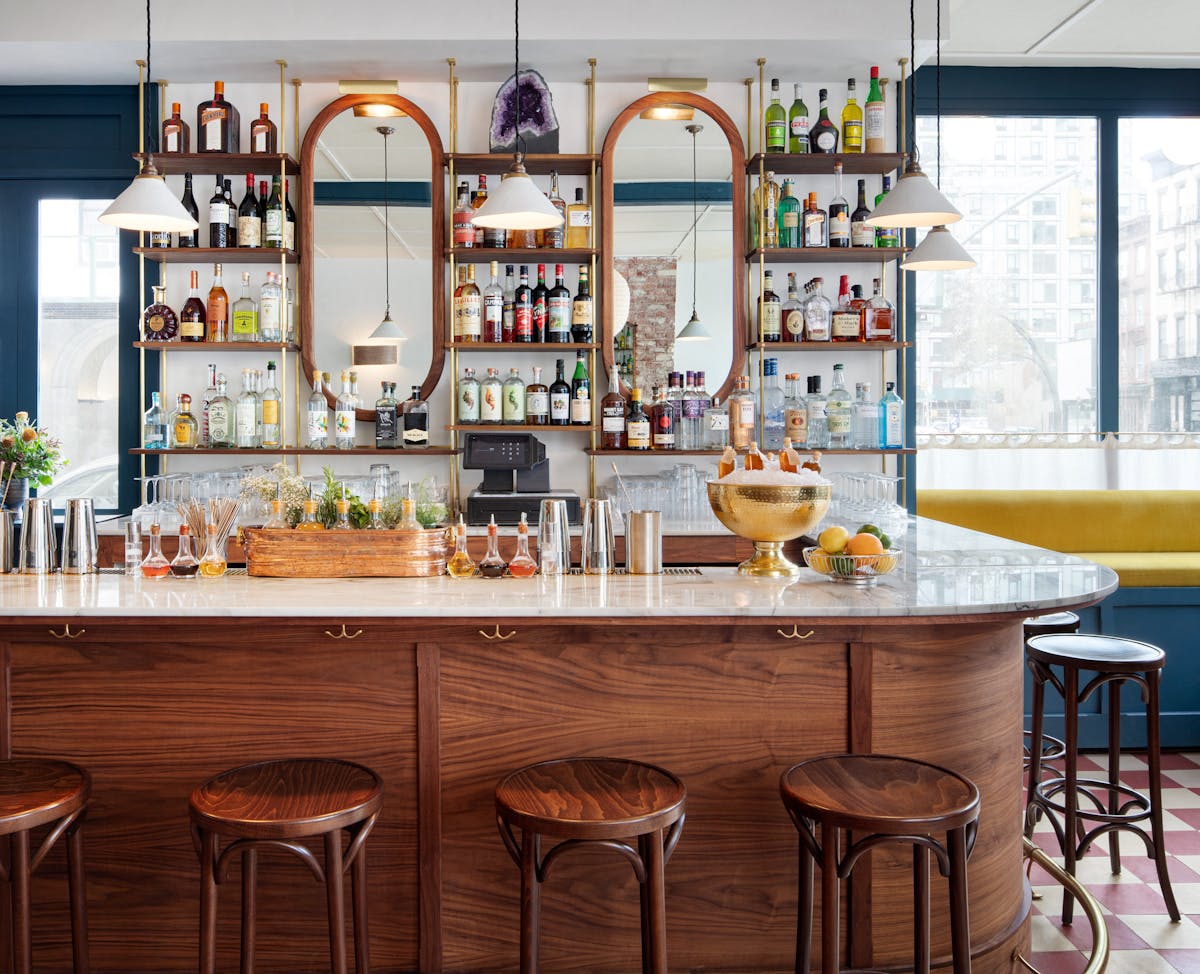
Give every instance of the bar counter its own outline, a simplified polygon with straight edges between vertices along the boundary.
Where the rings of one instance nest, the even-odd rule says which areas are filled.
[[[230,576],[216,580],[6,576],[0,580],[2,751],[67,758],[92,770],[95,791],[86,830],[93,970],[172,973],[196,968],[199,870],[188,833],[186,795],[209,775],[244,762],[297,755],[338,756],[375,767],[386,783],[384,814],[368,846],[372,961],[375,972],[516,970],[518,875],[496,832],[491,790],[503,774],[529,761],[576,754],[607,754],[649,760],[677,772],[689,789],[687,825],[666,873],[670,965],[677,970],[784,971],[794,951],[797,838],[778,797],[778,775],[803,757],[840,750],[903,754],[952,767],[975,780],[984,800],[969,882],[976,974],[1012,970],[1012,950],[1027,950],[1029,901],[1020,858],[1022,619],[1031,614],[1093,604],[1117,587],[1114,572],[1090,562],[919,519],[903,539],[901,567],[871,590],[834,584],[806,570],[795,582],[740,579],[729,567],[665,575],[484,580],[422,579],[288,580]],[[544,889],[542,962],[545,971],[627,971],[639,968],[638,897],[631,869],[619,856],[588,851],[561,859]],[[260,866],[258,971],[327,970],[322,889],[292,857],[267,855]],[[846,902],[850,966],[911,965],[910,855],[879,850],[856,868]],[[70,969],[64,862],[54,853],[35,887],[35,966],[48,972]],[[236,968],[237,869],[221,896],[220,970]],[[934,957],[944,968],[949,954],[941,880],[934,879]]]

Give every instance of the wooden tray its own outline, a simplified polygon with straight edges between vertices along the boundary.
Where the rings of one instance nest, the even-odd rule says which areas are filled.
[[[302,578],[391,577],[432,577],[444,574],[447,557],[451,551],[446,529],[406,530],[300,531],[281,529],[247,528],[243,531],[248,574],[252,576]]]

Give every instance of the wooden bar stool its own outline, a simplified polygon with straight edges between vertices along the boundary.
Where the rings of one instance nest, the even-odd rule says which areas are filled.
[[[0,836],[8,836],[11,852],[10,866],[0,877],[10,885],[12,900],[11,928],[15,974],[30,974],[32,968],[30,878],[57,840],[66,834],[74,974],[86,974],[89,970],[86,896],[81,827],[91,790],[91,780],[88,772],[70,763],[47,759],[0,759]],[[30,831],[44,825],[52,826],[31,858]]]
[[[1111,873],[1120,874],[1119,832],[1128,831],[1140,837],[1156,865],[1162,895],[1173,922],[1181,921],[1167,869],[1162,813],[1159,714],[1159,687],[1166,654],[1157,646],[1120,637],[1086,634],[1039,635],[1026,642],[1026,660],[1035,678],[1033,727],[1036,736],[1041,732],[1045,684],[1050,683],[1062,695],[1065,705],[1065,774],[1042,780],[1037,736],[1031,751],[1025,825],[1025,835],[1031,837],[1038,818],[1043,813],[1051,822],[1059,842],[1067,872],[1074,876],[1076,864],[1096,839],[1108,833]],[[1125,680],[1139,685],[1146,708],[1149,796],[1120,784],[1120,690]],[[1108,685],[1108,780],[1077,776],[1079,708],[1097,689]],[[1064,893],[1062,923],[1072,922],[1074,900],[1069,891]],[[1080,689],[1081,672],[1096,674]],[[1080,807],[1080,795],[1090,804]],[[1142,825],[1149,820],[1150,834]]]
[[[382,783],[377,774],[362,765],[331,759],[288,759],[251,764],[219,774],[193,791],[190,800],[190,818],[201,865],[201,917],[200,974],[215,974],[217,902],[219,885],[226,879],[232,859],[242,857],[241,973],[253,974],[255,948],[257,853],[260,848],[282,848],[300,857],[326,889],[331,964],[334,974],[347,974],[343,874],[350,870],[356,972],[369,974],[365,844],[382,806]],[[324,868],[310,849],[298,840],[320,836],[324,843]],[[342,849],[342,830],[349,834],[348,848]],[[222,837],[230,840],[223,850],[218,846]]]
[[[839,974],[840,934],[839,880],[847,877],[862,853],[884,843],[909,844],[913,849],[914,897],[914,957],[916,974],[928,974],[930,969],[929,852],[935,856],[941,874],[949,878],[949,904],[954,974],[971,974],[967,884],[967,859],[974,840],[979,810],[979,793],[973,782],[945,768],[901,757],[863,754],[836,754],[814,758],[795,765],[780,777],[781,798],[800,835],[796,974],[808,974],[811,952],[814,862],[821,862],[822,974]],[[841,855],[840,851],[840,830],[862,833]]]
[[[566,850],[585,844],[605,846],[623,855],[631,864],[640,885],[643,974],[667,974],[664,867],[678,840],[685,818],[686,788],[678,778],[659,767],[635,761],[611,758],[570,758],[533,764],[513,772],[498,784],[495,795],[498,827],[505,846],[521,870],[520,974],[538,974],[540,890],[552,863]],[[562,840],[543,855],[540,849],[543,836]]]
[[[1026,647],[1031,638],[1041,635],[1078,633],[1080,622],[1078,615],[1068,610],[1025,619],[1023,625]],[[1066,743],[1058,738],[1045,734],[1040,722],[1036,728],[1024,732],[1023,768],[1027,773],[1030,767],[1031,747],[1036,732],[1042,740],[1040,763],[1043,769],[1047,763],[1061,759],[1066,753]],[[1043,687],[1035,681],[1034,690],[1034,722],[1038,721],[1042,711],[1037,702],[1037,695]]]

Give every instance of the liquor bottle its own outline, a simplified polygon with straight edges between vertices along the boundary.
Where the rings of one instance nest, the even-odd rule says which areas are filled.
[[[285,215],[281,193],[281,178],[273,175],[271,185],[271,191],[267,202],[263,227],[263,236],[264,246],[268,248],[282,249],[284,245],[284,227]]]
[[[254,178],[253,174],[247,174],[245,195],[238,208],[237,237],[239,246],[247,248],[258,248],[262,246],[262,224],[258,210],[258,201],[254,193]]]
[[[600,444],[603,449],[625,449],[627,445],[625,416],[626,412],[626,403],[621,394],[619,370],[614,366],[609,374],[609,391],[603,398],[601,404],[601,439]]]
[[[471,221],[474,210],[471,205],[469,184],[465,181],[459,184],[452,222],[452,246],[456,248],[473,248],[475,239],[475,229]]]
[[[807,449],[827,449],[830,445],[830,438],[827,420],[827,401],[821,393],[821,376],[810,376],[807,381],[808,385],[808,394],[805,400],[807,415],[807,437],[805,444]]]
[[[487,343],[501,343],[504,339],[505,301],[505,293],[498,280],[498,261],[490,261],[490,281],[483,294],[483,305],[482,340]],[[508,271],[511,275],[511,266]]]
[[[163,230],[155,230],[149,232],[149,246],[152,248],[166,249],[171,247],[171,232]]]
[[[783,341],[792,342],[799,342],[803,340],[804,318],[804,310],[798,294],[795,272],[789,272],[788,279],[787,301],[781,306],[781,336]]]
[[[531,294],[531,314],[532,342],[537,343],[546,343],[547,309],[548,290],[545,284],[545,264],[537,264],[537,283]]]
[[[857,183],[858,196],[857,205],[851,216],[851,245],[855,247],[876,247],[876,235],[875,228],[865,222],[870,215],[870,211],[866,204],[865,180],[859,179]]]
[[[681,406],[682,413],[679,435],[679,448],[686,450],[697,450],[702,448],[702,436],[701,427],[704,408],[707,404],[707,397],[701,394],[697,385],[696,373],[688,371],[685,376],[685,386]]]
[[[572,306],[571,331],[571,340],[578,343],[591,343],[593,334],[593,325],[594,303],[589,288],[589,271],[587,265],[580,265],[578,272],[578,291],[574,298]]]
[[[879,434],[880,403],[873,399],[870,382],[862,382],[862,397],[855,403],[854,434],[854,448],[859,449],[876,449],[880,447]]]
[[[533,343],[533,293],[528,283],[528,270],[526,265],[520,265],[520,283],[514,293],[514,340],[519,343]]]
[[[843,168],[842,161],[837,161],[834,166],[835,182],[835,195],[829,206],[828,217],[828,247],[849,248],[851,244],[851,223],[848,203],[843,194],[842,181]]]
[[[895,393],[895,383],[890,381],[886,383],[886,391],[879,404],[879,448],[884,449],[902,449],[904,445],[904,401]]]
[[[199,223],[199,213],[193,190],[193,178],[191,173],[185,173],[185,187],[181,200],[181,204],[191,217]],[[177,236],[177,247],[199,247],[199,226],[195,230],[188,232],[180,232]]]
[[[729,417],[727,408],[722,405],[718,397],[714,397],[704,412],[704,445],[706,449],[722,450],[729,445]]]
[[[176,408],[170,418],[169,425],[170,445],[172,449],[195,449],[198,444],[198,424],[191,410],[191,396],[185,393],[176,395]]]
[[[317,518],[318,506],[318,500],[311,498],[304,501],[303,508],[303,513],[301,521],[296,525],[295,530],[300,531],[324,531],[326,526]]]
[[[571,309],[572,301],[570,291],[564,285],[564,264],[555,264],[555,283],[547,295],[547,341],[553,343],[569,343],[571,339]]]
[[[771,83],[771,101],[765,111],[766,151],[770,153],[782,153],[786,151],[788,138],[787,115],[780,102],[780,87],[778,78],[772,78]]]
[[[864,313],[864,338],[868,341],[895,341],[897,338],[895,326],[896,322],[894,307],[882,293],[881,279],[873,279],[873,297],[868,300]]]
[[[503,382],[502,393],[502,404],[501,411],[503,424],[524,425],[526,418],[525,413],[526,405],[525,386],[519,375],[519,370],[515,367],[510,369],[510,376]]]
[[[522,512],[520,521],[517,527],[517,546],[515,555],[508,565],[509,574],[515,577],[522,578],[530,577],[537,572],[537,562],[529,555],[529,529],[526,513]]]
[[[255,154],[275,154],[277,150],[277,130],[275,124],[268,118],[268,103],[260,103],[260,116],[250,124],[250,153]]]
[[[576,249],[591,247],[592,213],[591,206],[584,201],[584,191],[582,187],[576,187],[574,202],[568,205],[566,209],[566,233],[565,244],[567,248]]]
[[[486,378],[480,383],[479,412],[479,423],[484,424],[500,424],[503,420],[503,387],[496,368],[488,366]]]
[[[794,86],[794,99],[788,114],[789,137],[788,152],[794,154],[809,153],[809,128],[808,109],[801,96],[801,85],[797,82]]]
[[[515,340],[515,322],[514,313],[516,285],[513,270],[513,265],[505,265],[505,279],[503,289],[503,298],[502,341],[509,344]]]
[[[779,247],[778,224],[778,207],[781,196],[780,186],[774,181],[774,171],[768,171],[765,175],[765,181],[761,181],[754,194],[752,237],[757,247]]]
[[[313,389],[308,399],[307,412],[307,449],[326,449],[328,445],[328,404],[323,389],[325,376],[324,372],[314,371],[313,376]]]
[[[144,449],[164,449],[168,448],[167,431],[167,418],[161,406],[161,400],[160,393],[156,391],[151,393],[151,407],[144,412],[142,445]]]
[[[264,342],[281,342],[283,337],[282,326],[282,290],[275,271],[267,271],[266,281],[260,289],[260,299],[258,309],[258,328],[260,340]]]
[[[876,246],[882,248],[897,248],[901,246],[902,235],[900,229],[895,227],[876,227]],[[886,175],[882,179],[882,188],[881,193],[875,197],[875,208],[877,209],[882,201],[888,194],[891,188],[891,177]]]
[[[476,574],[476,565],[468,553],[466,527],[461,513],[455,529],[455,550],[447,561],[447,571],[453,578],[470,578]]]
[[[674,411],[676,421],[675,426],[675,433],[676,447],[679,448],[680,432],[680,426],[682,422],[683,378],[682,372],[672,371],[668,373],[668,385],[665,391],[665,398]]]
[[[284,233],[284,247],[289,250],[295,250],[295,245],[297,218],[292,204],[292,200],[289,190],[289,181],[284,179],[283,188],[283,198],[285,214]]]
[[[792,443],[803,447],[807,439],[807,410],[805,401],[800,392],[800,375],[796,373],[788,373],[785,378],[784,421],[784,438]]]
[[[557,426],[568,426],[571,420],[571,386],[565,381],[565,363],[563,359],[556,359],[556,378],[549,388],[549,424]]]
[[[207,578],[214,578],[223,576],[227,570],[227,561],[215,522],[208,522],[206,526],[206,543],[204,552],[199,562],[198,568],[199,576]],[[280,501],[272,501],[276,508],[274,517],[286,528],[287,521],[282,517]],[[265,527],[275,527],[274,521],[269,521]]]
[[[198,444],[201,448],[210,446],[209,425],[209,413],[211,404],[218,394],[217,385],[217,367],[215,363],[209,363],[207,367],[208,371],[208,383],[202,397],[200,410],[197,418],[199,426]]]
[[[627,449],[637,451],[646,451],[650,449],[651,439],[651,424],[649,418],[643,409],[640,388],[635,387],[631,389],[629,411],[626,420],[626,428],[625,445]]]
[[[242,369],[242,387],[234,407],[233,423],[236,447],[242,449],[255,448],[261,445],[257,439],[257,405],[252,389],[251,368]]]
[[[265,232],[266,209],[269,197],[268,187],[268,183],[265,179],[258,182],[258,198],[257,203],[259,216],[263,226],[263,231]]]
[[[240,115],[237,109],[224,98],[224,82],[215,80],[213,98],[198,105],[197,112],[198,152],[236,153],[240,152]]]
[[[281,394],[277,384],[276,363],[269,359],[267,366],[267,376],[266,385],[261,394],[261,447],[274,449],[282,446],[281,406]]]
[[[764,374],[763,397],[763,448],[775,453],[782,448],[785,434],[785,393],[779,382],[778,371],[778,361],[774,358],[765,358],[763,365]]]
[[[865,151],[869,153],[881,153],[886,151],[885,113],[885,103],[879,79],[879,66],[871,66],[869,91],[864,108],[865,116]]]
[[[238,246],[237,224],[238,220],[238,209],[232,198],[231,183],[229,179],[222,179],[222,190],[226,206],[226,212],[228,216],[227,245],[232,248]]]
[[[222,175],[215,175],[215,191],[208,204],[209,226],[209,248],[223,248],[232,246],[228,233],[230,217],[228,205],[225,198]]]
[[[475,280],[474,265],[469,263],[466,267],[466,279],[455,289],[453,300],[454,341],[463,344],[476,344],[482,341],[482,296]]]
[[[487,546],[485,554],[478,564],[480,575],[485,578],[502,578],[506,572],[507,564],[500,555],[498,544],[498,527],[493,513],[487,527]]]
[[[801,246],[800,237],[800,217],[801,205],[798,199],[793,195],[793,183],[791,179],[785,179],[783,183],[782,194],[777,210],[777,220],[778,246],[782,248],[796,248]]]
[[[757,439],[756,428],[756,400],[749,388],[749,376],[741,376],[736,379],[735,388],[728,400],[730,442],[735,449],[746,449],[752,441]]]
[[[856,81],[853,77],[847,80],[847,98],[842,115],[842,140],[844,153],[863,153],[863,112],[856,100]]]
[[[832,307],[831,303],[822,292],[823,278],[814,278],[812,282],[813,291],[804,306],[805,326],[805,341],[831,341],[831,329]]]
[[[150,528],[149,550],[147,556],[141,563],[140,567],[142,576],[148,578],[162,578],[168,576],[170,569],[170,563],[163,554],[161,544],[161,526],[156,521]]]
[[[411,397],[403,405],[402,415],[404,448],[429,448],[429,410],[428,403],[421,399],[421,387],[415,384],[411,389]]]
[[[542,367],[532,366],[533,381],[525,387],[525,424],[539,426],[549,425],[549,391],[546,385],[541,380]]]
[[[236,440],[234,420],[235,406],[227,394],[227,380],[224,374],[218,374],[215,381],[216,394],[208,404],[207,411],[207,445],[214,449],[227,449],[236,447]]]
[[[477,184],[477,188],[471,195],[471,204],[472,215],[486,203],[488,195],[485,174],[479,174]],[[474,231],[474,247],[481,249],[484,245],[484,238],[485,232],[483,227],[472,224]]]
[[[336,449],[343,450],[354,449],[356,433],[356,414],[354,401],[350,391],[349,372],[344,370],[340,375],[340,391],[335,403],[335,440],[334,445]]]
[[[190,129],[187,123],[181,117],[180,103],[171,103],[172,114],[162,122],[161,152],[165,154],[186,154],[191,152],[190,135]]]
[[[773,289],[773,274],[772,270],[765,270],[764,275],[763,293],[760,298],[759,309],[759,328],[761,339],[768,343],[776,343],[781,341],[781,305],[778,295]]]
[[[658,386],[651,412],[651,449],[656,450],[676,450],[676,441],[677,419],[675,409],[672,403],[668,402],[665,390]]]
[[[381,394],[375,405],[375,444],[377,449],[396,449],[398,445],[398,404],[391,392],[391,385],[386,381],[381,381]],[[477,415],[478,401],[476,396],[475,406]],[[461,401],[461,385],[460,387],[460,403]]]
[[[230,337],[233,342],[255,342],[259,340],[258,304],[250,297],[250,272],[243,272],[241,294],[238,300],[234,302],[232,314],[232,332]]]
[[[207,312],[204,304],[199,296],[198,271],[192,270],[190,274],[190,285],[187,299],[178,316],[179,322],[179,336],[181,341],[194,342],[203,342],[205,338],[205,332]]]
[[[495,248],[499,249],[506,247],[506,231],[502,228],[483,228],[482,246],[490,248]],[[482,185],[483,179],[481,175],[480,179]]]
[[[214,278],[208,297],[206,308],[206,324],[207,328],[206,339],[211,342],[225,342],[229,340],[229,305],[228,296],[223,286],[222,279],[222,264],[214,264]]]
[[[811,127],[809,135],[810,151],[816,153],[836,153],[839,133],[837,126],[830,121],[828,111],[828,90],[823,88],[819,90],[819,117],[817,122]]]
[[[851,432],[852,420],[851,399],[845,386],[843,365],[839,363],[833,366],[833,383],[826,402],[826,417],[830,448],[850,448],[852,444]]]
[[[862,341],[861,326],[861,318],[859,314],[851,305],[851,295],[848,275],[841,275],[839,285],[838,304],[832,315],[831,322],[831,340],[835,342],[857,342]]]
[[[803,246],[807,248],[811,247],[822,248],[829,246],[829,241],[827,235],[827,213],[817,205],[816,192],[809,192],[807,207],[802,216],[804,233]]]
[[[563,221],[560,225],[539,231],[539,246],[552,249],[562,249],[565,245],[566,231],[567,203],[560,195],[557,171],[551,171],[551,188],[548,198],[551,204],[558,212]]]
[[[170,341],[175,339],[179,332],[179,324],[177,314],[165,302],[166,287],[162,285],[152,285],[153,301],[143,310],[142,321],[143,341]]]
[[[571,382],[570,421],[573,426],[586,426],[592,423],[592,414],[590,390],[590,377],[586,364],[584,351],[580,350],[577,355],[575,368]]]

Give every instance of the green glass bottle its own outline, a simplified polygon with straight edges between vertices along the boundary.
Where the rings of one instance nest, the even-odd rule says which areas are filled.
[[[792,189],[792,180],[786,178],[783,183],[782,196],[779,202],[777,212],[778,246],[782,248],[797,248],[801,246],[800,229],[800,213],[801,207],[798,199],[794,195]]]
[[[766,149],[767,153],[785,153],[787,148],[787,130],[788,124],[787,113],[780,103],[779,79],[775,78],[771,82],[771,102],[765,111]]]
[[[801,96],[801,85],[797,82],[794,86],[794,99],[788,114],[789,137],[788,152],[792,154],[806,153],[810,152],[809,139],[809,126],[808,109]]]

